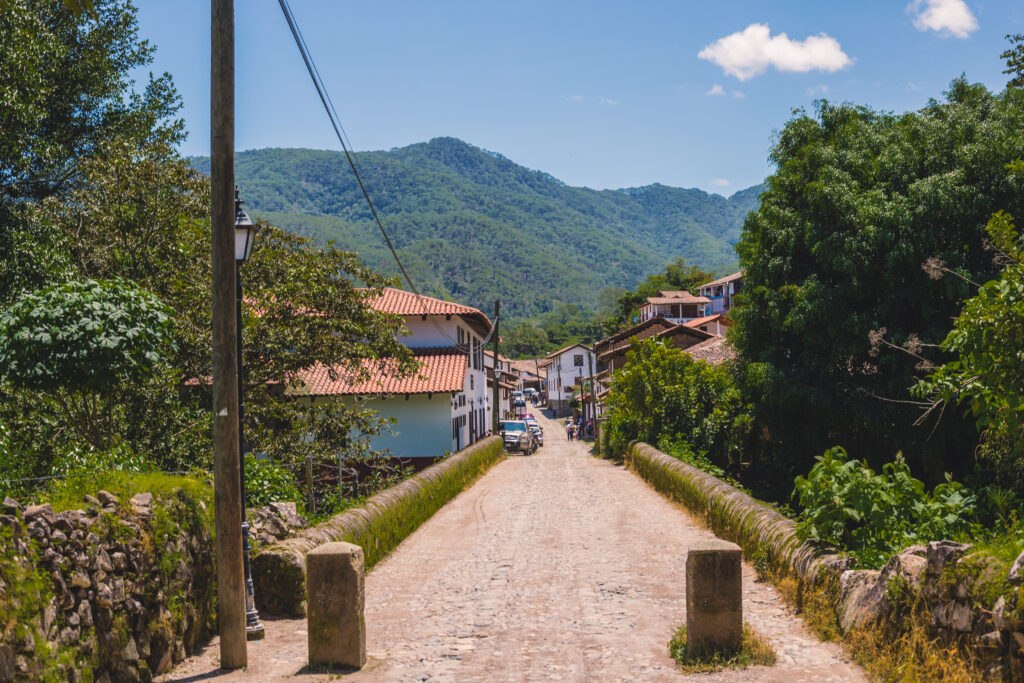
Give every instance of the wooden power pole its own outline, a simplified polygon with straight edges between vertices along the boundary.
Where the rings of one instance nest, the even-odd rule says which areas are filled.
[[[499,399],[500,395],[499,378],[499,348],[500,344],[499,325],[499,314],[500,300],[496,300],[494,306],[493,354],[494,352],[493,367],[492,412],[492,434],[495,435],[499,433]]]
[[[596,396],[597,392],[594,374],[594,360],[596,353],[596,341],[595,339],[588,355],[588,359],[591,393],[591,419],[593,423],[593,431],[595,442],[595,452],[600,453],[600,444],[598,436],[598,431],[597,400]]]
[[[211,0],[211,199],[212,265],[213,418],[214,475],[218,616],[221,667],[228,669],[244,668],[247,664],[245,620],[245,592],[242,547],[242,511],[238,424],[239,414],[236,342],[239,331],[236,327],[234,161],[234,43],[233,0]]]

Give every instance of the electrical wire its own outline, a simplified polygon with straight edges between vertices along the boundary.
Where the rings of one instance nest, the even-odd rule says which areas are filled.
[[[418,290],[400,259],[394,245],[393,230],[389,233],[390,224],[385,228],[387,221],[374,205],[361,173],[361,166],[355,156],[350,151],[351,143],[348,139],[336,110],[300,30],[287,0],[279,0],[279,4],[319,97],[374,220],[377,225],[394,260],[409,287],[423,306],[423,311],[427,310],[425,299]],[[466,344],[458,342],[445,332],[433,317],[429,316],[431,322],[440,334],[461,350],[472,351]],[[494,333],[495,325],[491,325],[489,333],[481,343],[481,347],[486,347]],[[500,319],[496,317],[495,323]]]

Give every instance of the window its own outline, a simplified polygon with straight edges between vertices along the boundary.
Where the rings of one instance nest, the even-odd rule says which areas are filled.
[[[582,367],[584,363],[584,358],[583,354],[575,354],[573,358],[573,365],[576,367]]]

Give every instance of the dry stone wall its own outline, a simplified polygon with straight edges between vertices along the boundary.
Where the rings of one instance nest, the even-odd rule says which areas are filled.
[[[293,537],[263,549],[252,560],[252,570],[255,587],[257,607],[262,613],[292,616],[305,616],[305,555],[322,544],[343,541],[363,547],[367,570],[385,556],[433,514],[499,460],[504,453],[501,437],[495,436],[483,440],[439,462],[397,485],[375,495],[362,506],[348,510],[320,524],[301,531]]]
[[[0,681],[91,680],[101,682],[146,681],[185,658],[210,632],[214,610],[213,547],[205,504],[181,492],[159,500],[144,492],[125,502],[102,490],[95,497],[86,495],[87,508],[57,513],[47,504],[24,507],[12,499],[4,499],[0,516]]]

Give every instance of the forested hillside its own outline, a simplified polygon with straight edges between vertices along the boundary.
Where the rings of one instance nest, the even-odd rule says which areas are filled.
[[[387,221],[404,264],[424,293],[455,299],[486,309],[499,297],[508,318],[529,318],[568,302],[592,308],[600,291],[610,286],[630,288],[679,257],[713,272],[731,268],[737,260],[733,247],[746,214],[756,207],[761,185],[737,193],[728,199],[695,189],[673,188],[657,184],[639,188],[600,191],[568,186],[547,174],[522,167],[503,157],[452,138],[441,138],[386,152],[366,152],[356,155],[372,195]],[[236,154],[236,179],[250,212],[288,230],[358,252],[369,266],[384,274],[398,273],[342,153],[301,149],[264,149]],[[192,165],[208,172],[208,158],[196,158]]]

